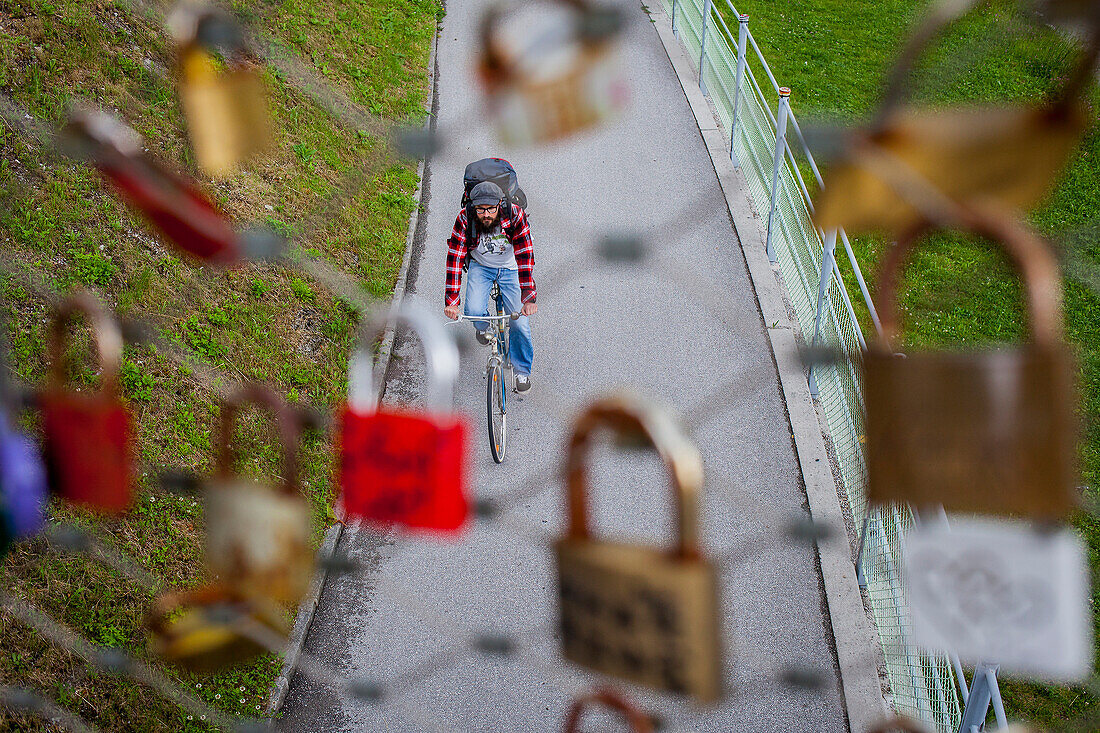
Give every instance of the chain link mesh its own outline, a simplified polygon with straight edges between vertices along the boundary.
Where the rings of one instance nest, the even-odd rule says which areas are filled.
[[[742,170],[760,220],[765,223],[774,204],[771,240],[790,303],[805,343],[816,343],[842,352],[848,358],[815,365],[813,374],[839,472],[857,532],[865,520],[869,521],[863,564],[867,593],[883,651],[889,683],[888,698],[897,712],[918,718],[944,732],[957,730],[961,717],[954,670],[946,654],[929,655],[909,643],[910,619],[899,573],[901,541],[914,520],[908,507],[873,508],[867,517],[861,365],[865,340],[835,260],[831,268],[819,326],[816,322],[824,237],[811,220],[812,204],[788,139],[785,143],[774,201],[771,192],[778,123],[778,88],[752,37],[748,38],[744,76],[737,91],[738,40],[725,21],[739,13],[726,2],[731,15],[715,7],[705,21],[705,53],[700,71],[706,92],[724,131],[732,138],[731,157]],[[665,11],[671,16],[675,9],[677,36],[698,65],[706,0],[663,0]],[[851,267],[858,269],[858,263],[850,258]]]

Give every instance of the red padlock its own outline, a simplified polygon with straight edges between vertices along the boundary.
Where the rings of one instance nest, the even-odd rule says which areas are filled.
[[[405,303],[393,318],[409,325],[422,341],[430,377],[429,394],[425,399],[429,413],[378,407],[377,398],[381,375],[376,375],[370,349],[382,325],[376,321],[361,333],[359,347],[353,354],[349,366],[349,400],[340,418],[340,478],[343,506],[348,517],[363,519],[382,526],[400,525],[408,528],[445,531],[461,529],[469,513],[465,493],[467,426],[459,415],[449,412],[459,365],[458,350],[441,325],[421,308]]]
[[[38,395],[43,420],[44,450],[51,490],[67,500],[114,513],[125,511],[131,503],[133,482],[133,427],[129,411],[119,399],[117,381],[123,346],[121,333],[115,321],[103,309],[95,298],[86,293],[77,293],[66,299],[59,308],[51,325],[50,344],[50,369],[46,386]],[[68,323],[78,313],[84,313],[96,339],[101,371],[99,392],[76,392],[66,387],[67,365],[65,346]]]
[[[224,214],[198,189],[195,183],[171,171],[142,149],[142,141],[136,132],[117,119],[103,112],[82,110],[74,113],[63,131],[63,140],[72,151],[88,158],[130,206],[142,213],[173,245],[185,254],[213,264],[232,264],[240,261],[243,245],[241,237]]]

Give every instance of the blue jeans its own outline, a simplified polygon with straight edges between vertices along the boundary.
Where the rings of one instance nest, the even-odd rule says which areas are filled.
[[[485,267],[472,258],[469,262],[467,274],[464,311],[467,316],[483,316],[489,314],[489,297],[491,286],[494,282],[498,283],[505,307],[505,311],[509,313],[521,311],[522,305],[518,270]],[[529,321],[525,315],[512,322],[509,342],[509,358],[517,374],[530,375],[533,356],[533,351]],[[480,331],[489,328],[489,322],[482,321],[473,323]]]

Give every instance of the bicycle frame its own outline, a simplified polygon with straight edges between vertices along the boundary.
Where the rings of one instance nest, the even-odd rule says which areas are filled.
[[[488,322],[490,326],[489,331],[491,335],[490,352],[485,371],[486,376],[494,364],[499,364],[511,370],[512,367],[508,353],[508,345],[510,322],[519,316],[504,312],[504,301],[497,284],[493,283],[490,293],[489,302],[491,306],[489,315],[483,316],[472,316],[460,314],[456,322],[467,321],[472,323],[483,322]]]
[[[507,382],[511,381],[504,376],[505,367],[512,373],[512,367],[508,353],[510,321],[517,319],[520,315],[504,313],[504,302],[498,286],[495,282],[490,292],[490,314],[483,316],[460,315],[454,322],[467,321],[477,324],[484,323],[490,324],[488,329],[490,350],[485,369],[484,376],[487,381],[487,411],[490,446],[494,461],[498,463],[503,461],[507,443],[506,405],[507,401]],[[496,425],[497,417],[500,422],[499,430]],[[494,410],[494,404],[499,405],[499,410]]]

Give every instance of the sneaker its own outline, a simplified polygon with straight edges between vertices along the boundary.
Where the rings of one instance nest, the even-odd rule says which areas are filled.
[[[490,330],[486,329],[487,330],[476,330],[476,338],[479,344],[483,345],[487,345],[490,343],[492,338]]]
[[[531,383],[529,375],[517,374],[515,376],[516,392],[525,392],[531,388]]]

